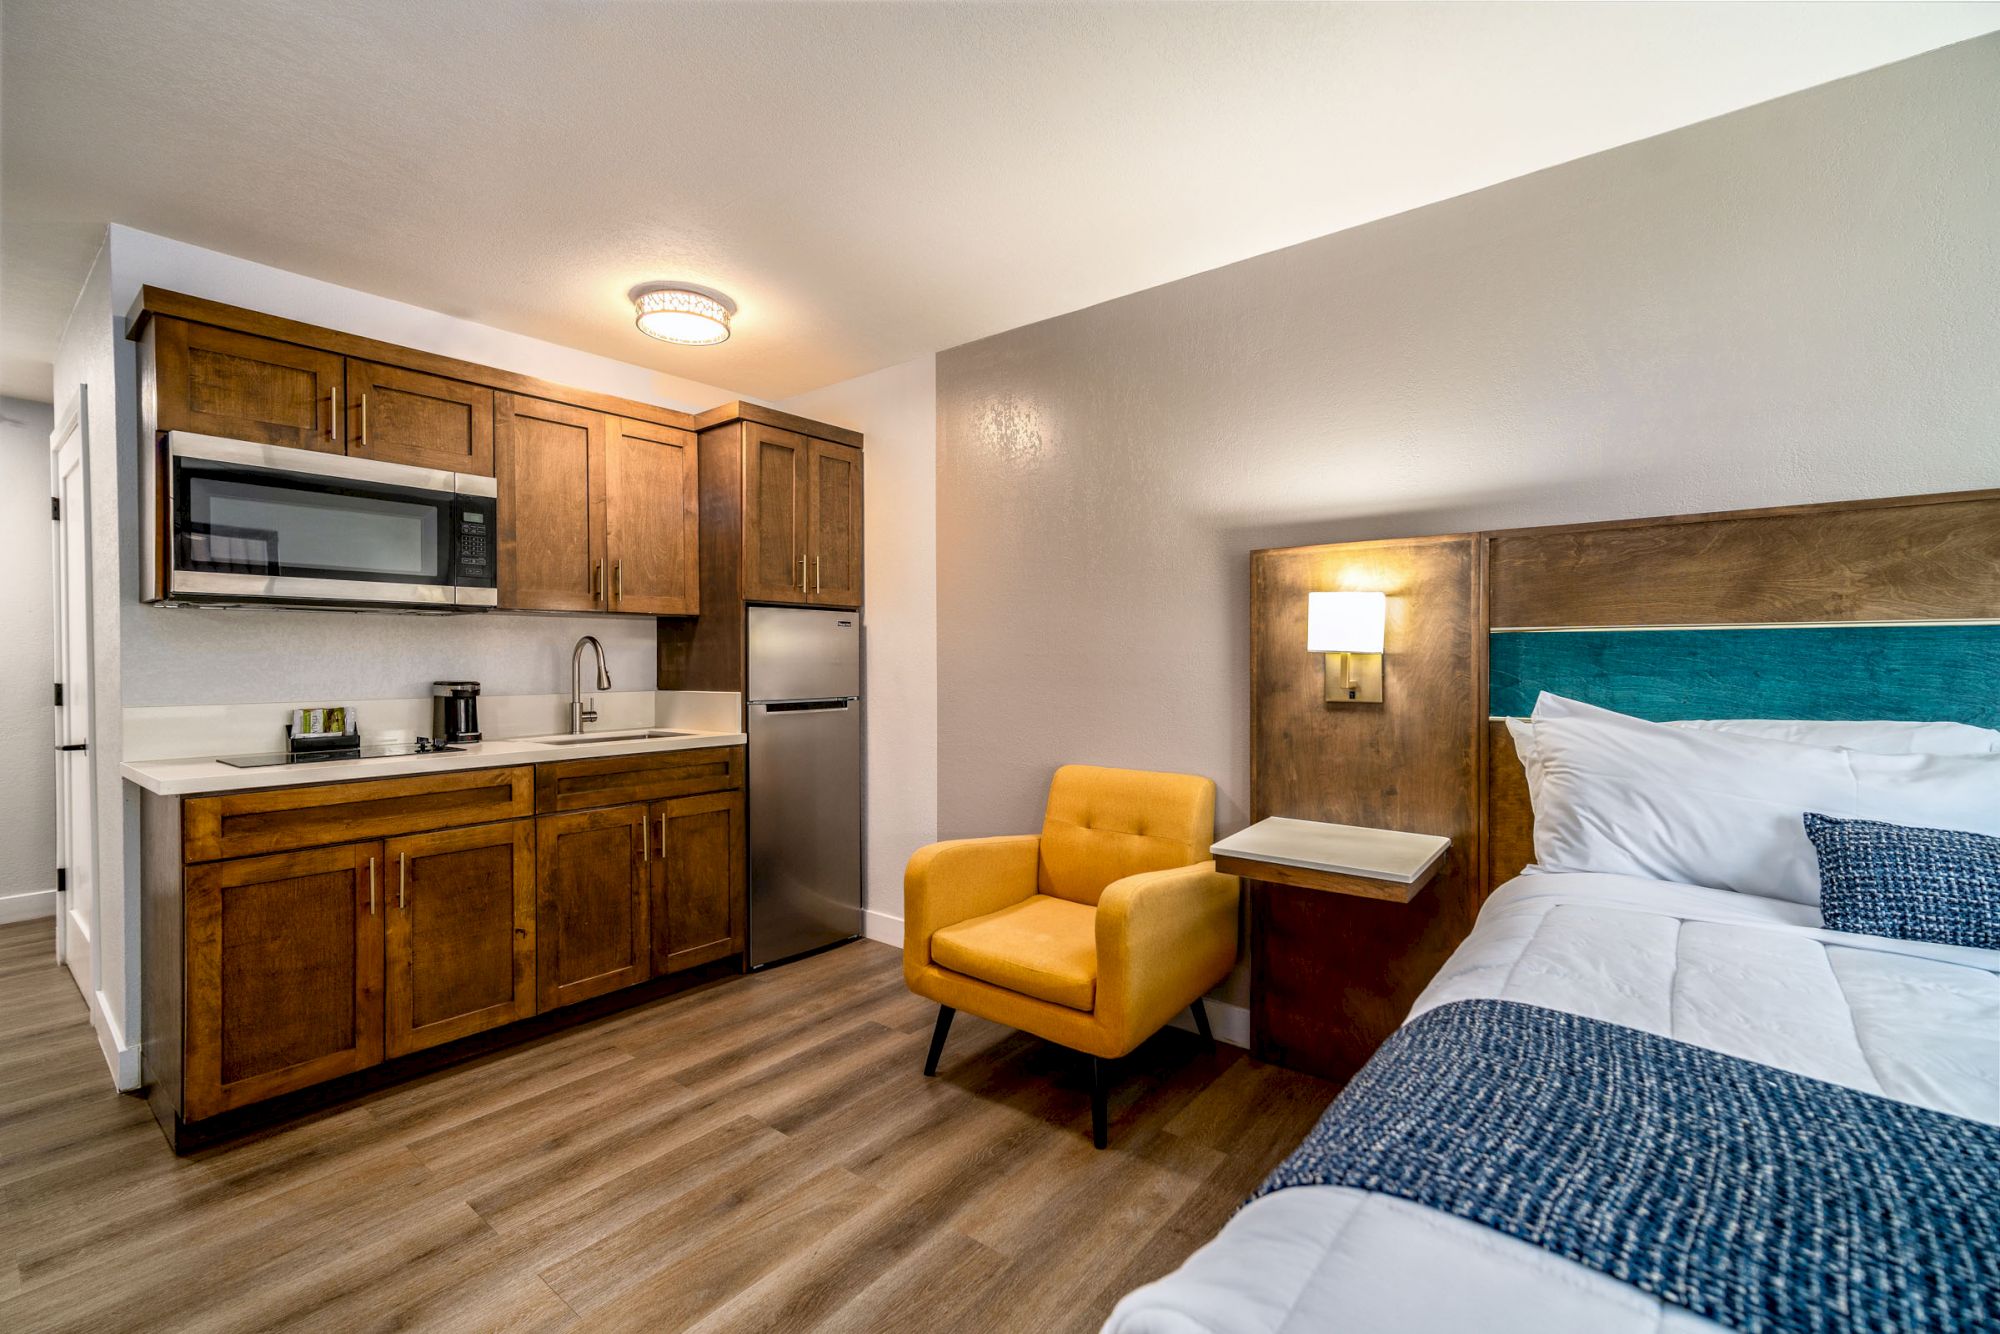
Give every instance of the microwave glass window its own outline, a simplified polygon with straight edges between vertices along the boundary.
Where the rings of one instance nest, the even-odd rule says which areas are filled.
[[[268,575],[295,574],[424,583],[443,582],[444,543],[439,539],[446,512],[437,502],[346,490],[311,490],[234,476],[188,475],[184,560],[196,568]]]

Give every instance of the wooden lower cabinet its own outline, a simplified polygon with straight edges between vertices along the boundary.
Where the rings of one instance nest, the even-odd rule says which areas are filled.
[[[225,1114],[649,981],[743,955],[747,914],[743,748],[739,745],[183,797],[141,796],[142,1071],[153,1110],[177,1149],[227,1131],[246,1119]]]
[[[369,842],[189,867],[185,884],[185,955],[184,1116],[192,1121],[377,1064],[383,1056],[382,844]]]
[[[385,842],[385,1046],[388,1057],[399,1056],[528,1017],[536,1012],[536,936],[537,918],[535,826],[531,819],[440,831],[393,839]]]
[[[676,972],[742,952],[745,947],[746,828],[744,794],[739,790],[655,802],[650,811],[659,851],[653,865],[652,966],[655,976]]]
[[[543,816],[537,820],[539,902],[537,936],[538,1005],[546,1011],[644,981],[649,975],[649,873],[653,850],[645,805],[624,806]]]

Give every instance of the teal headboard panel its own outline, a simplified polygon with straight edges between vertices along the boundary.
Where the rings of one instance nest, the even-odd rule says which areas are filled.
[[[2000,729],[2000,624],[1914,624],[1892,625],[1503,632],[1490,635],[1490,713],[1525,716],[1542,689],[1655,721],[1698,718],[1953,721]]]

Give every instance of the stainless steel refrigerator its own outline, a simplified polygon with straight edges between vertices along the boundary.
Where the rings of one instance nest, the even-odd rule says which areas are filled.
[[[857,937],[861,932],[862,755],[860,669],[860,618],[857,612],[753,606],[747,610],[750,965],[759,968]]]

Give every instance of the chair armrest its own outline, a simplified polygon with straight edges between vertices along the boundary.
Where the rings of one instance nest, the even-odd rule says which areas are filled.
[[[1036,894],[1040,839],[1036,834],[943,841],[919,849],[907,863],[904,892],[905,927],[904,942],[906,971],[930,964],[930,936],[942,928],[1003,909]]]
[[[1226,977],[1236,960],[1240,878],[1218,872],[1212,860],[1190,866],[1129,876],[1108,886],[1098,902],[1096,924],[1099,988],[1096,1010],[1101,1021],[1135,1045]]]

